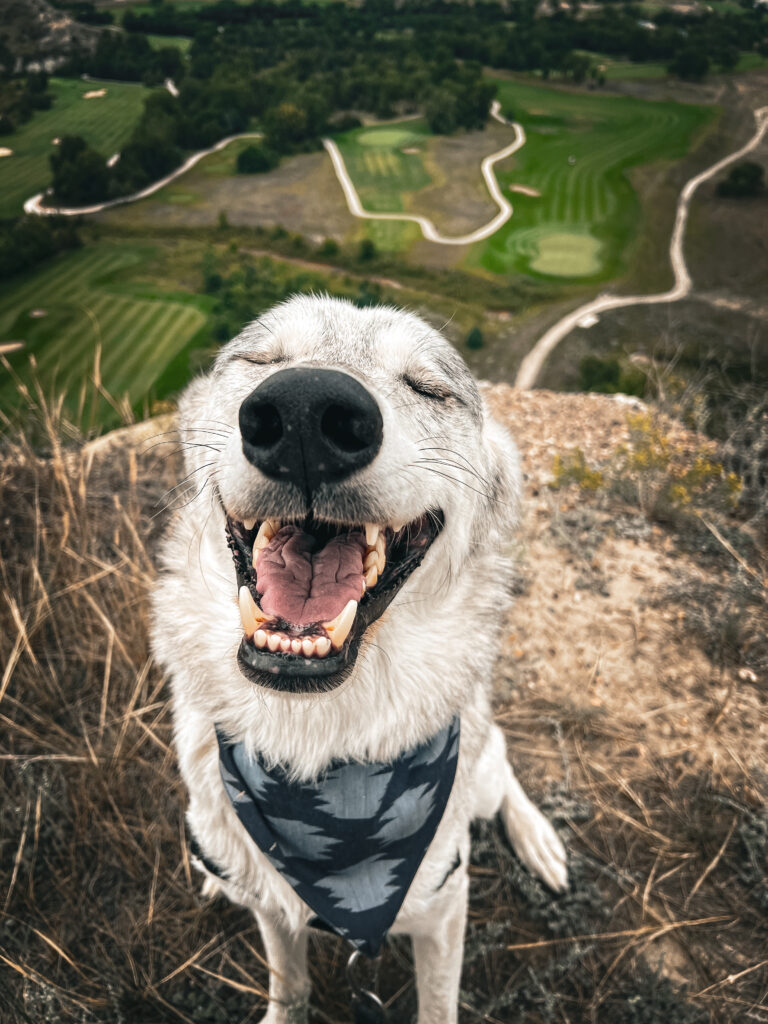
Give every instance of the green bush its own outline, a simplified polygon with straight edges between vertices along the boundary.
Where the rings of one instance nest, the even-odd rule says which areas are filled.
[[[475,326],[468,333],[465,343],[467,348],[471,350],[478,350],[482,348],[484,343],[484,340],[482,332],[479,327]]]
[[[239,153],[236,162],[237,172],[241,174],[249,174],[264,173],[275,168],[279,162],[279,156],[268,147],[263,145],[254,144],[248,146]]]

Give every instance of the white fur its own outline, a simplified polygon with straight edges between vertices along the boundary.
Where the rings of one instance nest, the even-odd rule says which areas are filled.
[[[525,796],[507,761],[503,734],[492,723],[489,699],[492,672],[508,589],[510,562],[501,553],[518,519],[519,473],[516,452],[508,435],[487,416],[467,367],[439,334],[414,315],[386,308],[360,309],[335,299],[302,297],[277,306],[221,350],[211,373],[191,384],[179,405],[190,489],[174,519],[163,552],[163,574],[154,599],[154,649],[172,679],[175,737],[181,771],[189,791],[188,825],[207,854],[226,868],[230,883],[207,877],[233,900],[251,908],[259,921],[272,971],[267,1024],[304,1023],[309,987],[306,969],[306,924],[311,912],[255,846],[234,814],[220,779],[214,722],[270,763],[282,763],[295,779],[312,780],[335,759],[386,761],[429,738],[457,714],[461,715],[460,757],[454,787],[441,823],[392,930],[413,935],[419,999],[419,1024],[455,1023],[465,920],[470,820],[501,812],[509,838],[524,863],[556,890],[567,886],[565,851],[553,828]],[[446,526],[386,612],[368,630],[353,672],[335,691],[320,695],[285,695],[256,686],[241,674],[235,656],[242,636],[232,558],[225,542],[223,505],[234,518],[304,515],[301,494],[267,480],[243,456],[237,422],[239,404],[263,379],[285,365],[316,365],[350,372],[376,397],[384,422],[384,441],[375,461],[347,481],[320,489],[313,507],[315,514],[344,522],[413,520],[429,509],[442,508]],[[444,386],[451,395],[442,401],[415,393],[402,377]],[[458,850],[462,863],[440,889]],[[450,465],[420,461],[433,458],[450,459]]]

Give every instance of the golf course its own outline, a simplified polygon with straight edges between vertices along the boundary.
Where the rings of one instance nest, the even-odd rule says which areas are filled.
[[[0,160],[0,218],[20,215],[25,199],[49,186],[51,179],[49,158],[55,147],[52,139],[68,135],[79,135],[106,157],[118,152],[127,140],[142,111],[143,103],[150,90],[140,84],[57,78],[52,78],[47,89],[56,96],[51,109],[36,113],[30,121],[2,138],[2,145],[13,152]]]
[[[639,228],[644,209],[629,177],[632,169],[645,164],[679,159],[688,152],[700,131],[714,118],[713,108],[672,102],[655,102],[507,81],[496,82],[503,115],[520,123],[526,134],[525,145],[495,169],[500,185],[515,207],[513,217],[488,239],[473,246],[466,259],[467,266],[499,274],[522,273],[544,278],[607,280],[621,271],[624,253]],[[423,120],[350,131],[335,139],[366,211],[419,213],[420,191],[433,182],[426,165],[435,163],[436,138],[430,134]],[[406,250],[419,233],[412,224],[366,222],[366,229],[375,241],[387,230],[386,248]]]

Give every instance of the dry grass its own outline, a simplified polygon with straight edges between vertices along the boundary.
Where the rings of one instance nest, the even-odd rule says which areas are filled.
[[[267,976],[256,927],[247,913],[222,901],[203,902],[185,849],[184,792],[175,769],[165,682],[149,659],[146,630],[147,594],[153,578],[152,554],[174,469],[173,445],[85,446],[59,443],[61,424],[39,407],[36,448],[23,436],[7,437],[0,451],[0,659],[2,800],[0,922],[0,1020],[4,1022],[229,1023],[259,1020]],[[566,704],[536,691],[499,701],[498,715],[518,753],[521,774],[541,795],[572,849],[572,890],[555,899],[523,870],[492,823],[479,826],[474,843],[471,907],[462,989],[461,1023],[644,1024],[768,1021],[768,908],[766,778],[696,759],[687,752],[647,752],[642,725]],[[342,942],[322,937],[313,946],[315,1022],[349,1022]],[[397,939],[384,953],[379,982],[395,1023],[410,1021],[415,999],[407,943]],[[517,675],[511,657],[500,665],[500,686]]]

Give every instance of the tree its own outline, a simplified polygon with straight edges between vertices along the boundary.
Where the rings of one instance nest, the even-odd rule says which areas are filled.
[[[457,128],[458,124],[456,98],[452,92],[447,89],[440,89],[433,92],[425,102],[424,111],[430,130],[437,134],[450,134]]]
[[[264,173],[276,167],[279,162],[279,156],[266,146],[260,145],[249,145],[239,153],[236,162],[237,173],[246,174]]]
[[[765,191],[764,170],[763,165],[750,161],[745,161],[735,165],[726,178],[717,184],[716,193],[720,197],[739,198],[747,198],[759,196]]]
[[[110,173],[104,157],[89,146],[83,138],[78,136],[65,136],[61,140],[58,150],[51,155],[50,162],[53,173],[53,189],[56,200],[66,205],[77,206],[100,201],[108,197]]]
[[[358,251],[358,256],[361,261],[368,261],[374,259],[378,253],[375,244],[371,239],[365,238],[360,243]]]
[[[689,47],[680,51],[670,65],[669,70],[678,77],[685,80],[699,81],[705,77],[710,67],[710,60],[706,53],[693,47]]]

